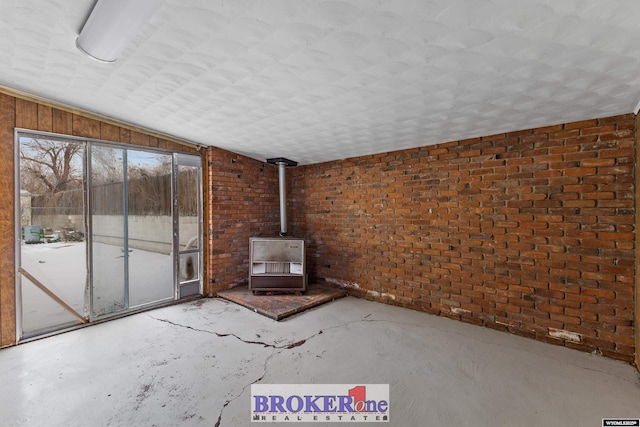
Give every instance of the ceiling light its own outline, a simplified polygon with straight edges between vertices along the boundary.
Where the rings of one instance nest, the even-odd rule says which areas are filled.
[[[162,0],[98,0],[76,41],[76,45],[78,49],[92,58],[105,62],[114,62],[143,25],[155,12]]]

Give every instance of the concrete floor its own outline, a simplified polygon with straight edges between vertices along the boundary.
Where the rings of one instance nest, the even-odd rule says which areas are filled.
[[[4,426],[250,426],[250,384],[255,383],[390,383],[390,426],[600,426],[602,417],[640,417],[640,379],[634,367],[611,360],[417,312],[348,297],[278,322],[219,299],[200,300],[143,313],[0,351],[0,424]],[[288,344],[304,341],[301,345],[287,349]]]

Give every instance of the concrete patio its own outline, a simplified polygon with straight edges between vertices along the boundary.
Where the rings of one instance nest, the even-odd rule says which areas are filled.
[[[278,322],[221,299],[205,299],[168,307],[85,328],[0,351],[0,408],[4,426],[250,426],[250,384],[255,383],[338,383],[361,384],[390,384],[390,426],[600,426],[604,417],[640,417],[640,379],[635,368],[624,363],[414,311],[348,297]]]

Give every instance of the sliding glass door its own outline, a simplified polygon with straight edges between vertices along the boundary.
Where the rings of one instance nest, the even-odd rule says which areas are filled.
[[[126,310],[173,299],[175,295],[174,279],[172,201],[172,174],[173,160],[170,154],[120,148],[93,144],[91,150],[91,221],[93,304],[93,315],[97,317],[113,314]]]
[[[50,134],[16,131],[18,168],[16,193],[21,200],[15,211],[20,233],[20,250],[16,252],[19,340],[165,303],[181,298],[202,293],[202,179],[200,157],[96,141],[87,141]]]

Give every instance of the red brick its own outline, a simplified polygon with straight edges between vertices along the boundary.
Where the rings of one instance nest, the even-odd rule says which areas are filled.
[[[611,125],[604,125],[600,126],[583,128],[581,131],[582,136],[583,135],[600,134],[614,131],[615,129],[615,125],[613,124]]]
[[[613,166],[615,163],[615,159],[607,158],[609,159],[590,159],[584,160],[580,162],[580,166],[583,167],[587,168],[592,167],[602,167]]]
[[[412,308],[587,351],[597,348],[607,355],[623,360],[633,358],[634,346],[629,344],[635,277],[635,116],[625,115],[513,132],[413,149],[291,168],[289,208],[291,234],[304,237],[309,241],[309,273],[311,278],[329,278],[357,284],[354,293],[361,297]],[[277,232],[277,174],[270,174],[259,189],[252,184],[260,176],[252,168],[260,163],[234,155],[247,171],[239,172],[224,159],[214,166],[227,168],[228,175],[211,177],[227,189],[211,208],[230,212],[231,220],[221,221],[217,232],[224,233],[215,243],[244,257],[243,244],[223,242],[229,232],[222,227],[240,225],[238,242],[249,236],[246,221],[271,232]],[[548,337],[548,327],[571,330],[584,336],[581,344]],[[225,274],[224,263],[215,264],[219,276],[242,281],[247,267],[242,259]],[[234,192],[241,187],[249,198],[261,195],[260,206],[234,206]],[[397,296],[395,301],[375,296],[370,291]],[[451,313],[451,306],[471,311],[470,315]],[[238,183],[237,173],[246,177]]]
[[[566,129],[575,129],[586,128],[596,126],[598,122],[596,118],[591,120],[587,120],[569,123],[564,125],[565,130]]]

